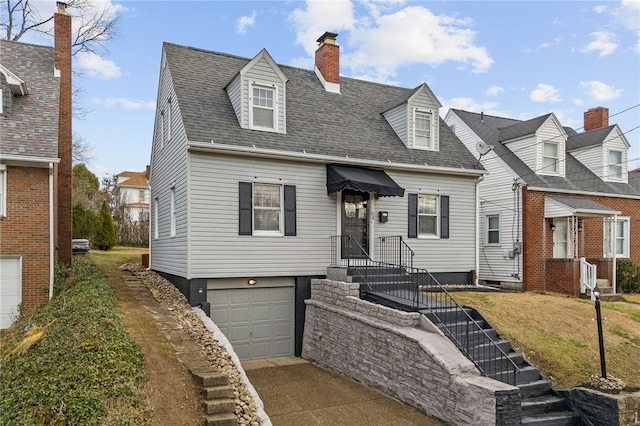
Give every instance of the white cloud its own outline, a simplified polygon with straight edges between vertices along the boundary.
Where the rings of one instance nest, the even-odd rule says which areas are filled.
[[[122,76],[120,69],[113,61],[107,60],[92,52],[81,52],[75,55],[78,67],[89,75],[94,77],[98,77],[106,79],[114,78],[118,78]]]
[[[605,12],[606,12],[607,9],[606,6],[602,5],[596,5],[598,6],[594,7],[594,12],[598,13],[596,14],[601,14]]]
[[[634,31],[640,31],[640,1],[636,0],[623,0],[618,8],[615,8],[612,13],[619,23],[629,30]]]
[[[618,45],[615,34],[610,32],[604,31],[599,31],[591,33],[591,34],[595,39],[586,46],[586,47],[581,50],[586,53],[597,52],[600,57],[610,55],[614,53],[617,49]]]
[[[462,19],[455,16],[435,15],[423,6],[410,6],[397,10],[404,3],[395,1],[377,2],[365,1],[365,13],[357,15],[351,2],[343,1],[328,2],[308,1],[305,9],[296,9],[290,16],[297,34],[297,43],[302,44],[309,56],[313,55],[317,46],[314,41],[327,30],[338,32],[342,29],[349,31],[348,37],[342,45],[341,62],[342,67],[351,69],[350,75],[376,81],[389,82],[393,80],[400,66],[414,64],[424,64],[436,66],[446,62],[457,62],[473,72],[483,72],[488,70],[494,62],[486,48],[478,46],[473,42],[477,33],[470,28],[473,22],[469,19]],[[298,64],[305,62],[299,58],[293,61]]]
[[[499,86],[497,86],[493,85],[489,87],[485,93],[486,96],[495,96],[505,91],[505,89]]]
[[[502,117],[509,117],[509,115],[506,111],[498,109],[499,104],[495,102],[478,102],[472,98],[468,97],[458,97],[443,101],[443,107],[440,112],[443,117],[447,115],[446,114],[451,108],[464,110],[477,113],[484,112],[485,114]]]
[[[622,89],[617,89],[602,82],[598,81],[584,81],[580,83],[580,85],[586,95],[596,101],[608,101],[613,99],[618,98],[622,95],[623,91]]]
[[[91,100],[91,103],[96,104],[100,104],[105,106],[111,108],[115,106],[119,106],[126,110],[155,110],[156,104],[154,101],[135,101],[129,100],[125,98],[108,98],[102,99],[93,97]]]
[[[540,83],[530,94],[530,99],[534,102],[553,102],[551,103],[562,101],[558,94],[558,90],[551,85]]]
[[[252,27],[255,23],[255,19],[257,14],[256,10],[252,10],[252,12],[251,16],[243,16],[238,19],[237,24],[237,31],[236,29],[237,34],[241,35],[245,35],[247,26],[248,27]]]

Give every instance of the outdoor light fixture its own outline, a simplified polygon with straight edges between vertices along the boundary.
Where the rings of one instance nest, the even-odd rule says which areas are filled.
[[[550,227],[552,232],[555,231],[556,227],[555,223],[551,222]]]
[[[600,288],[596,285],[592,290],[595,301],[595,305],[597,325],[598,330],[599,346],[600,355],[601,373],[601,377],[607,379],[606,371],[605,358],[603,337],[601,312],[600,301],[601,292]]]
[[[252,286],[257,284],[257,280],[255,279],[249,279],[247,283]]]

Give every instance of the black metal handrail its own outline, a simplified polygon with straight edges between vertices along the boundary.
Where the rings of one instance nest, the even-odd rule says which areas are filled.
[[[516,376],[520,373],[520,369],[501,347],[471,314],[456,302],[450,294],[428,270],[412,267],[414,251],[399,237],[380,237],[380,260],[373,260],[362,246],[355,239],[347,236],[332,236],[332,266],[346,266],[360,284],[360,292],[362,296],[378,293],[384,294],[389,300],[423,313],[440,328],[443,332],[479,370],[484,375],[506,383],[516,385]]]

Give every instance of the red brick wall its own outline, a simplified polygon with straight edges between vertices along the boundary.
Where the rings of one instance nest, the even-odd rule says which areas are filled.
[[[58,125],[58,154],[60,161],[58,167],[57,190],[57,257],[60,263],[70,265],[72,256],[71,242],[72,238],[72,112],[71,36],[71,16],[59,13],[55,13],[54,20],[55,45],[54,50],[56,67],[60,72],[59,120]]]
[[[45,168],[33,168],[8,166],[6,187],[7,191],[7,216],[0,218],[0,253],[4,255],[22,255],[22,302],[24,308],[31,308],[47,302],[48,298],[50,273],[49,194],[49,171]]]
[[[339,83],[339,45],[333,44],[323,43],[317,50],[315,54],[315,63],[326,81],[333,83]]]
[[[553,239],[550,227],[551,219],[544,220],[544,201],[545,195],[553,195],[586,198],[615,210],[621,211],[621,216],[631,217],[630,226],[630,258],[640,265],[640,200],[589,195],[559,194],[553,194],[537,191],[532,191],[525,187],[522,192],[523,220],[523,287],[525,291],[560,291],[566,294],[574,295],[579,285],[579,279],[573,279],[574,283],[570,289],[562,276],[558,275],[561,270],[568,274],[566,267],[573,271],[573,267],[553,265],[545,260],[553,258]],[[588,218],[583,220],[583,228],[579,233],[579,256],[588,258],[598,264],[598,278],[611,278],[612,272],[609,259],[603,259],[603,218]]]

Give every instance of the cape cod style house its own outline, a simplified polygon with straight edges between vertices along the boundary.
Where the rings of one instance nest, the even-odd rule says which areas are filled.
[[[588,294],[599,278],[599,287],[609,287],[615,292],[615,266],[617,258],[629,258],[640,264],[640,180],[627,169],[629,144],[618,125],[609,125],[607,108],[599,107],[584,112],[584,132],[562,126],[557,117],[552,113],[524,121],[453,109],[448,112],[445,121],[489,172],[480,185],[480,264],[479,275],[481,282],[528,290],[560,292],[574,296]]]
[[[9,328],[21,311],[46,303],[53,295],[54,261],[69,265],[71,261],[71,49],[71,16],[64,14],[64,4],[60,4],[54,19],[55,47],[43,46],[0,40],[0,329]]]
[[[337,34],[325,33],[319,40],[314,71],[277,64],[265,49],[251,59],[168,43],[163,44],[151,162],[150,268],[173,282],[194,306],[200,304],[227,336],[241,359],[300,354],[304,317],[304,299],[308,297],[311,277],[326,277],[328,267],[344,267],[347,261],[364,257],[379,259],[390,242],[411,248],[413,264],[428,269],[444,283],[474,284],[477,265],[477,183],[485,171],[439,116],[440,103],[426,84],[410,89],[340,77]]]

